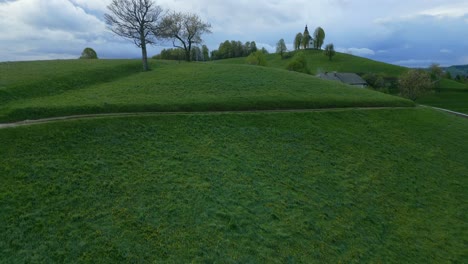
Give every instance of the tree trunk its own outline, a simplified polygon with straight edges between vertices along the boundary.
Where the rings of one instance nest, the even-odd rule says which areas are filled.
[[[147,56],[146,40],[143,34],[141,32],[141,37],[140,42],[141,40],[142,59],[143,67],[144,71],[148,71],[149,69],[148,61]]]

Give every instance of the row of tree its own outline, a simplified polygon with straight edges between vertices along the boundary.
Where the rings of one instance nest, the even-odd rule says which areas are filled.
[[[185,51],[179,48],[171,48],[167,49],[163,49],[160,54],[152,57],[155,59],[172,60],[176,60],[180,61],[183,60],[187,60]],[[206,61],[210,60],[208,47],[206,45],[202,45],[202,47],[196,46],[192,47],[190,54],[189,62],[190,61]]]
[[[107,9],[111,12],[105,14],[106,23],[109,29],[117,35],[132,40],[137,47],[141,48],[142,56],[143,69],[148,71],[149,67],[147,57],[147,45],[155,44],[159,40],[171,41],[174,47],[183,50],[187,61],[191,60],[192,48],[202,43],[202,34],[211,33],[211,25],[201,20],[198,15],[189,13],[184,13],[172,11],[165,11],[152,0],[113,0]]]
[[[255,41],[249,41],[242,43],[241,41],[227,40],[219,45],[218,49],[211,52],[211,59],[214,60],[233,58],[242,57],[246,57],[258,50],[257,46]]]

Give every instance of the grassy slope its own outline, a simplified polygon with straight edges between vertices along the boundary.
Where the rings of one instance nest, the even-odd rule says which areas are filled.
[[[278,109],[374,106],[412,106],[411,102],[394,97],[362,89],[352,89],[339,83],[326,81],[310,76],[276,69],[243,65],[236,65],[205,63],[182,63],[153,61],[153,71],[135,73],[135,69],[126,66],[136,62],[128,61],[124,62],[104,61],[101,69],[91,74],[80,74],[89,86],[69,84],[65,90],[56,89],[57,80],[39,76],[37,89],[42,89],[33,95],[25,96],[25,91],[31,90],[31,86],[23,86],[14,82],[5,88],[12,100],[0,107],[0,122],[55,116],[89,113],[155,111],[188,111]],[[102,70],[110,64],[116,69],[120,64],[125,65],[123,74],[113,74],[105,83],[98,77]],[[61,62],[50,62],[42,67],[58,68],[57,63],[66,70],[59,73],[57,79],[62,80],[61,76],[76,75],[68,68],[74,68],[74,62]],[[8,70],[10,75],[19,75],[23,67],[13,67]],[[134,67],[140,67],[137,63]],[[44,78],[47,82],[43,83]]]
[[[379,73],[389,77],[396,77],[407,70],[406,68],[394,65],[376,61],[348,54],[338,53],[330,62],[327,57],[323,55],[323,51],[311,50],[303,51],[306,56],[309,68],[312,74],[315,74],[321,72],[330,72],[334,71],[343,72],[366,73]],[[287,65],[293,58],[283,59],[277,54],[269,54],[267,57],[267,66],[282,69],[286,69]],[[234,58],[236,59],[231,59],[216,61],[217,63],[230,64],[245,64],[245,58]]]
[[[131,75],[137,73],[139,70],[137,61],[133,60],[57,60],[54,61],[5,62],[0,63],[0,106],[3,106],[9,102],[16,100],[23,100],[27,98],[32,98],[59,94],[69,90],[79,89],[94,84],[112,81],[118,78]]]
[[[310,50],[304,51],[312,74],[320,72],[332,71],[362,73],[372,73],[381,74],[387,77],[397,77],[408,69],[407,68],[371,60],[347,54],[339,53],[330,61],[324,56],[322,51]],[[441,93],[432,93],[418,100],[417,102],[423,104],[439,107],[461,112],[468,113],[468,89],[466,85],[447,79],[442,79],[441,84]],[[267,57],[268,67],[286,69],[286,66],[292,58],[287,59],[283,59],[277,54],[269,54]],[[214,63],[229,64],[245,64],[245,57],[218,61]]]
[[[465,119],[426,109],[415,108],[403,110],[342,111],[334,112],[264,114],[180,115],[133,118],[113,118],[64,122],[0,130],[0,173],[2,183],[0,187],[0,259],[6,262],[142,262],[159,261],[176,262],[205,261],[279,263],[307,262],[330,263],[372,262],[395,263],[463,262],[466,258],[467,224],[467,143],[468,124]]]
[[[468,114],[468,85],[464,84],[452,80],[442,79],[440,86],[440,91],[429,94],[417,100],[417,103],[448,109]]]

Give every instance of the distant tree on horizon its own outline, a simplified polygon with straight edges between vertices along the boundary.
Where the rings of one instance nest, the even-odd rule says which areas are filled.
[[[206,45],[202,45],[202,50],[203,60],[206,61],[210,60],[209,54],[209,50],[207,46]]]
[[[159,6],[154,4],[153,0],[112,0],[111,4],[107,6],[110,13],[106,13],[104,16],[108,28],[114,33],[119,36],[132,40],[137,47],[141,48],[143,68],[145,71],[149,70],[147,51],[147,45],[155,44],[157,35],[155,35],[156,30],[159,26],[160,21],[162,17],[163,9]]]
[[[255,41],[248,41],[243,44],[239,41],[231,41],[227,40],[219,44],[218,50],[213,50],[211,53],[211,59],[213,60],[233,58],[241,57],[245,57],[258,50],[257,46]]]
[[[276,53],[279,53],[281,57],[282,59],[283,57],[285,52],[287,52],[287,49],[284,39],[280,39],[277,43],[276,48]]]
[[[299,50],[301,48],[303,35],[300,32],[296,34],[294,41],[294,48],[295,50]]]
[[[98,59],[98,58],[97,54],[95,50],[89,47],[88,47],[84,49],[81,54],[80,59]]]
[[[332,58],[336,53],[334,49],[334,44],[332,43],[325,45],[324,55],[328,57],[330,62],[332,59]]]

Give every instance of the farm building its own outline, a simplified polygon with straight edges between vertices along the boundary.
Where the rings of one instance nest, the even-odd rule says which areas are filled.
[[[358,75],[354,73],[346,73],[328,72],[330,73],[324,72],[326,73],[321,73],[316,76],[320,78],[327,80],[339,81],[346,84],[363,88],[368,86],[367,82]]]

